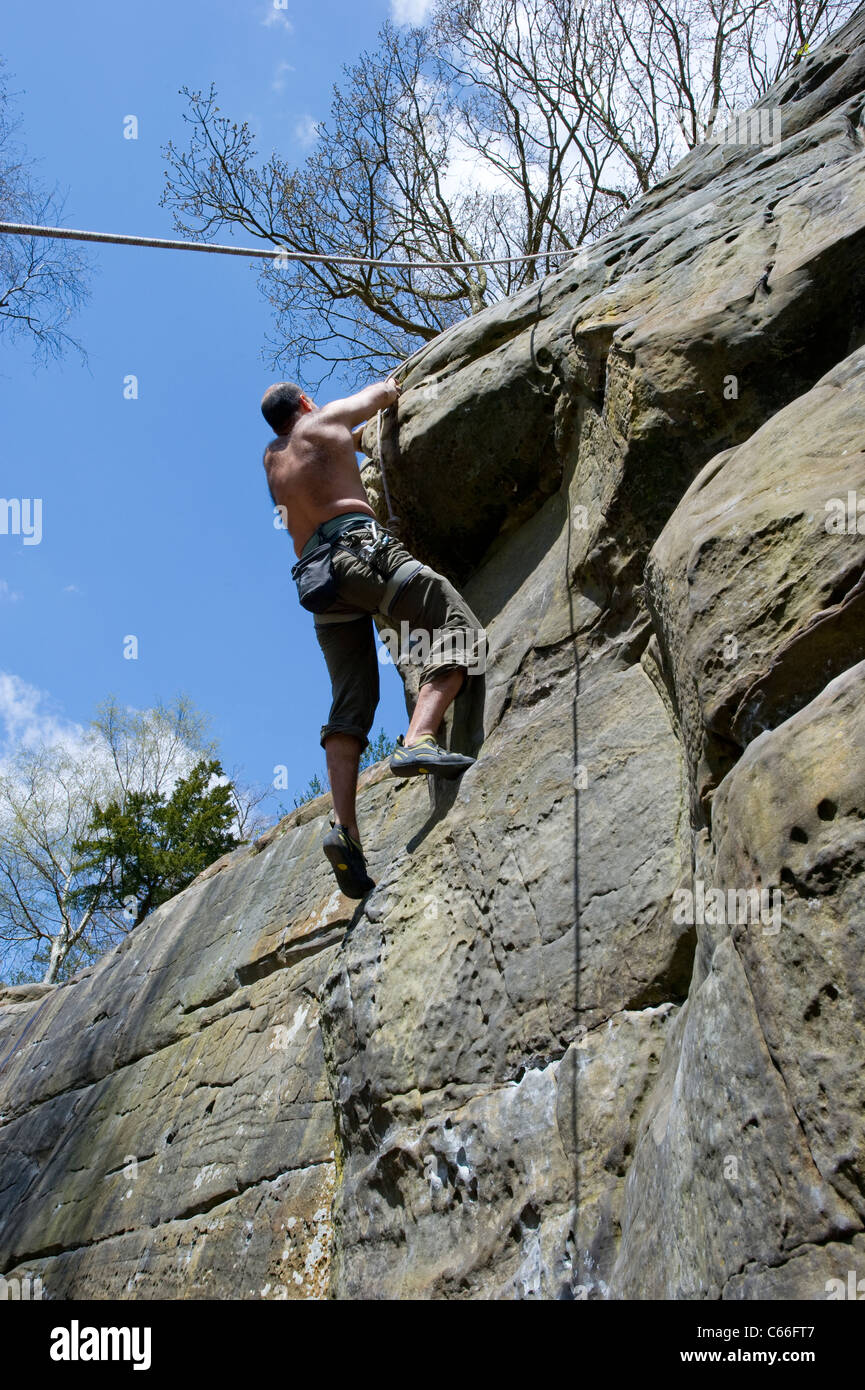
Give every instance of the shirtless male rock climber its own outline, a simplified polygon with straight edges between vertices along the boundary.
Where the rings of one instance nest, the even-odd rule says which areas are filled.
[[[379,697],[379,673],[372,614],[381,614],[398,630],[426,634],[418,697],[405,738],[400,736],[388,766],[396,777],[430,774],[451,779],[460,776],[475,760],[440,747],[436,737],[444,714],[478,664],[486,638],[478,620],[448,580],[414,558],[394,536],[380,528],[362,483],[355,452],[359,447],[360,425],[397,401],[401,387],[392,379],[319,407],[295,383],[277,383],[269,388],[261,401],[262,414],[276,435],[265,450],[264,463],[273,502],[279,507],[300,561],[293,571],[305,606],[314,611],[316,632],[332,682],[332,703],[328,721],[321,729],[333,801],[332,827],[322,845],[344,895],[361,899],[375,886],[366,868],[356,817],[356,792],[360,755],[366,747]]]

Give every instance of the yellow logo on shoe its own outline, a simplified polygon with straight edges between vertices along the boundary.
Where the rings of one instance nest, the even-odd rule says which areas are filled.
[[[338,863],[337,868],[341,870],[346,870],[348,866],[347,865],[346,863]]]

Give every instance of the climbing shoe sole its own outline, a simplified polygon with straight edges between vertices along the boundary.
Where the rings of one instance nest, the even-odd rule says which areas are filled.
[[[335,827],[324,837],[323,850],[332,868],[341,892],[347,897],[357,899],[365,897],[375,886],[366,869],[364,857],[361,851],[341,828]]]

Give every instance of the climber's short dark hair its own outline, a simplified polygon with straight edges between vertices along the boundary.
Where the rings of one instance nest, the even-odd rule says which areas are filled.
[[[281,382],[269,387],[262,398],[261,409],[263,416],[275,433],[279,433],[292,423],[298,412],[303,391],[300,386],[292,382]]]

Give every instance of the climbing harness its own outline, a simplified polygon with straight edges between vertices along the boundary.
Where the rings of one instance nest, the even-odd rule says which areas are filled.
[[[299,601],[302,607],[316,614],[324,613],[338,596],[336,578],[333,567],[333,553],[338,547],[354,548],[348,544],[348,537],[353,530],[375,523],[371,519],[356,513],[342,517],[338,516],[323,524],[313,533],[310,541],[317,539],[319,543],[311,549],[305,548],[300,558],[292,568],[291,573],[297,587]]]
[[[305,552],[292,568],[292,577],[295,581],[301,606],[317,615],[325,614],[338,597],[338,582],[333,567],[334,552],[340,548],[349,550],[370,566],[389,587],[394,578],[387,551],[396,539],[373,518],[359,518],[356,513],[341,529],[335,529],[331,535],[326,534],[327,523],[316,531],[311,539],[318,538],[320,543]],[[420,567],[420,562],[412,562],[413,570]],[[406,567],[404,562],[396,570],[401,571]],[[386,587],[385,602],[389,595]]]
[[[340,543],[370,566],[385,584],[380,611],[387,617],[394,599],[408,580],[423,567],[422,563],[410,557],[393,567],[388,549],[396,543],[396,538],[374,521],[370,521],[368,528],[372,533],[372,540],[362,540],[360,534],[340,536]]]

